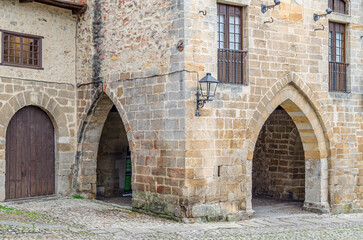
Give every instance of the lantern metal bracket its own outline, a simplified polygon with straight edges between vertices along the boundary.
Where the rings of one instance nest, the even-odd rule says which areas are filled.
[[[274,21],[272,16],[270,20],[264,21],[264,24],[269,23],[273,23]]]
[[[201,116],[199,110],[199,109],[204,107],[204,103],[205,104],[207,100],[205,99],[201,99],[200,95],[201,95],[199,90],[199,86],[198,89],[198,90],[196,94],[197,98],[197,103],[196,112],[195,116]]]
[[[321,24],[321,28],[314,28],[314,31],[324,31],[325,27],[323,24]]]
[[[328,8],[327,7],[326,12],[325,14],[320,14],[320,15],[315,13],[313,14],[313,18],[315,22],[317,21],[322,17],[324,17],[332,13],[333,12],[332,9]]]
[[[272,5],[268,5],[262,4],[261,7],[261,12],[264,14],[265,13],[270,9],[271,9],[280,4],[280,0],[274,0],[274,3],[276,4]]]

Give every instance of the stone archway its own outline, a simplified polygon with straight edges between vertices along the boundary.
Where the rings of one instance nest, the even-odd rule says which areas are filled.
[[[327,139],[327,135],[321,122],[320,119],[308,100],[303,96],[293,84],[288,84],[274,95],[264,106],[260,111],[256,111],[253,120],[249,124],[247,132],[247,144],[248,152],[246,165],[247,169],[246,175],[247,179],[246,193],[247,197],[247,211],[252,211],[252,161],[256,142],[262,127],[272,112],[280,105],[289,115],[295,124],[299,132],[303,145],[305,160],[305,198],[304,207],[311,210],[325,212],[329,210],[328,195],[328,160],[330,157],[329,141]]]
[[[264,124],[260,132],[256,143],[252,165],[252,185],[253,203],[260,201],[266,203],[265,198],[270,199],[288,201],[304,201],[305,197],[305,159],[303,146],[298,129],[293,121],[286,111],[280,106],[274,110]]]
[[[110,111],[105,122],[100,139],[97,156],[97,198],[119,198],[123,196],[130,196],[131,192],[131,177],[132,173],[131,162],[131,155],[124,125],[115,106],[113,106]],[[131,197],[123,200],[130,204]]]
[[[4,166],[0,168],[0,201],[5,200],[5,171],[6,167],[5,160],[6,138],[6,131],[11,120],[15,113],[26,106],[36,106],[43,110],[49,117],[54,127],[55,137],[55,193],[65,195],[69,192],[70,182],[70,175],[60,174],[60,169],[70,169],[70,162],[74,158],[71,140],[71,138],[67,124],[68,122],[66,117],[62,110],[62,108],[56,100],[45,93],[41,92],[25,91],[14,96],[10,99],[1,107],[0,111],[3,115],[0,119],[0,166]]]
[[[109,97],[109,95],[103,92],[96,92],[97,98],[90,107],[87,115],[81,124],[78,140],[77,165],[78,172],[76,172],[75,179],[77,185],[74,187],[77,192],[89,198],[95,198],[97,194],[97,164],[99,155],[100,143],[105,124],[109,116],[111,109],[115,109],[123,124],[128,139],[130,139],[130,134],[131,134],[128,122],[125,114],[121,115],[119,110],[123,111],[121,104],[115,99]],[[127,140],[131,149],[132,149],[131,141]]]

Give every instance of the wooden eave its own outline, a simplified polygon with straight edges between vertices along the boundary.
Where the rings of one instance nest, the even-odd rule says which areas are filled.
[[[86,4],[76,3],[68,1],[58,0],[19,0],[20,3],[26,3],[37,2],[53,6],[67,9],[72,10],[72,13],[75,14],[82,14],[86,11],[87,7],[87,5]]]

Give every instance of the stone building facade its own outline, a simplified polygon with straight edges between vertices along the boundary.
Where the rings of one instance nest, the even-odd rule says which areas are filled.
[[[100,141],[107,142],[102,129],[109,129],[108,120],[111,109],[115,106],[123,124],[132,158],[132,203],[135,210],[146,211],[179,218],[238,219],[253,215],[253,195],[284,199],[303,200],[305,209],[322,212],[361,212],[363,208],[363,79],[362,61],[363,57],[363,6],[360,0],[345,1],[347,11],[343,14],[335,12],[314,22],[313,13],[323,14],[331,3],[326,0],[285,0],[265,13],[261,13],[261,4],[272,5],[273,0],[222,0],[131,0],[88,0],[86,11],[73,11],[40,3],[20,3],[16,0],[5,0],[1,22],[7,23],[6,30],[21,32],[32,29],[29,33],[46,37],[59,44],[44,46],[43,55],[44,70],[31,70],[0,66],[0,135],[0,197],[4,200],[5,171],[6,127],[14,113],[23,106],[34,105],[43,108],[54,122],[56,136],[56,195],[80,194],[92,198],[97,195],[99,150]],[[241,10],[241,50],[245,50],[243,84],[219,83],[214,101],[206,104],[199,117],[195,116],[197,83],[208,71],[217,78],[219,69],[219,21],[217,4],[231,5]],[[335,22],[345,24],[345,60],[349,65],[347,69],[347,82],[345,91],[332,91],[329,87],[329,24]],[[34,11],[33,26],[27,28],[26,23],[17,12]],[[269,176],[270,182],[263,182],[262,176]]]
[[[72,165],[74,165],[76,137],[77,131],[75,110],[76,100],[76,43],[75,45],[77,18],[70,9],[66,8],[46,5],[40,1],[21,3],[17,0],[0,1],[0,35],[2,43],[0,47],[2,54],[0,69],[0,151],[0,201],[5,200],[5,176],[11,174],[6,169],[6,136],[9,123],[15,114],[21,109],[28,106],[37,106],[47,113],[54,127],[55,135],[55,194],[66,195],[71,194]],[[7,32],[18,34],[25,34],[25,36],[39,36],[42,40],[42,59],[41,68],[28,66],[24,67],[6,65],[4,53],[4,36]],[[86,5],[77,2],[74,12]],[[19,177],[24,177],[24,171]]]

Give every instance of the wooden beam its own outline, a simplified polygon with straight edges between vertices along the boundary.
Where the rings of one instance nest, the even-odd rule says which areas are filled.
[[[87,7],[87,5],[86,4],[76,3],[64,0],[19,0],[20,3],[28,3],[37,2],[53,6],[67,9],[72,10],[72,13],[75,14],[82,14],[86,11]]]

